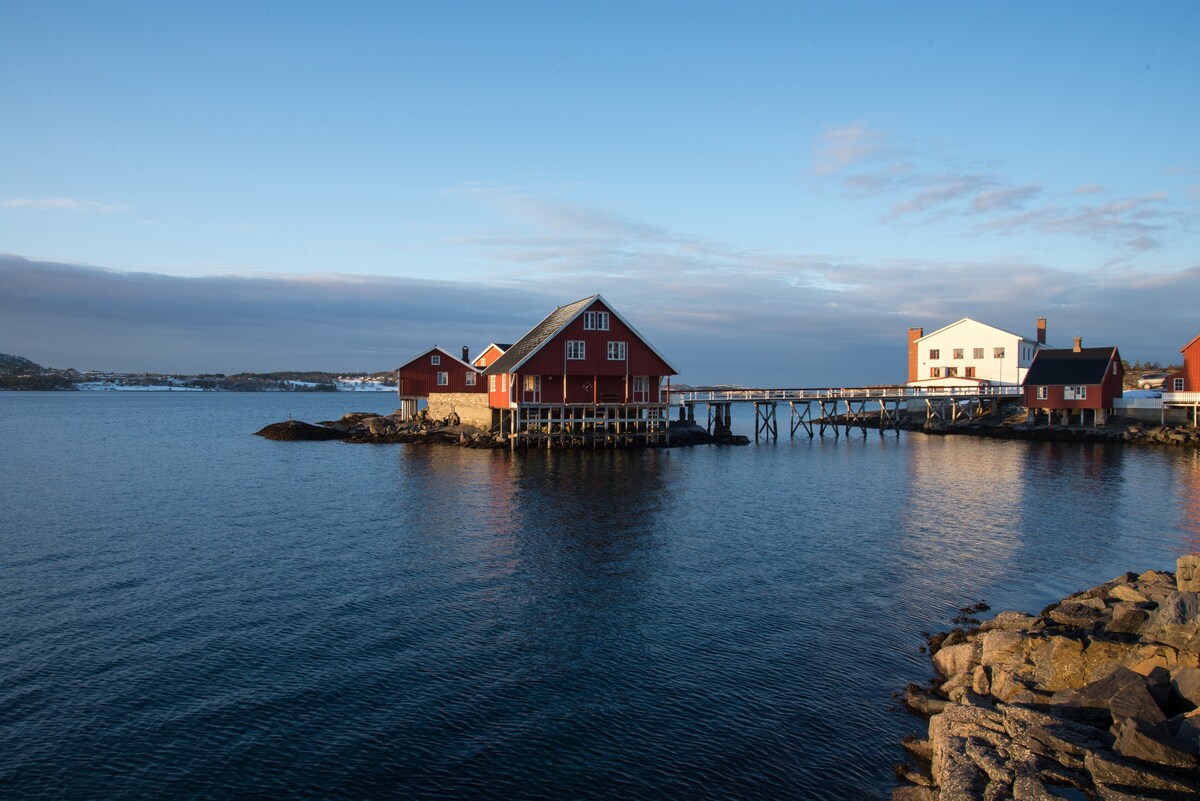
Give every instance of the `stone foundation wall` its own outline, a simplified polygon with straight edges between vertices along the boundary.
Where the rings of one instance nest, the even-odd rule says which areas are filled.
[[[435,420],[442,420],[454,412],[458,415],[462,424],[486,428],[492,427],[493,411],[489,406],[487,393],[431,393],[428,400],[428,415]]]

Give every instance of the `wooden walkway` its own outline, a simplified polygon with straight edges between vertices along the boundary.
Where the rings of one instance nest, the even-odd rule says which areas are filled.
[[[901,411],[910,411],[913,404],[924,405],[927,422],[934,420],[951,422],[988,413],[1005,401],[1022,399],[1020,386],[932,387],[881,386],[856,388],[755,388],[716,386],[671,390],[670,401],[681,406],[681,414],[695,422],[695,406],[705,405],[708,432],[716,436],[730,433],[731,409],[734,403],[753,403],[755,414],[755,441],[778,438],[778,405],[788,403],[790,435],[794,437],[801,428],[811,437],[831,431],[835,437],[857,428],[865,434],[868,427],[899,432]]]

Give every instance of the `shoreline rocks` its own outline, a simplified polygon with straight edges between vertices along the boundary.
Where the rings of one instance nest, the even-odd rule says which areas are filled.
[[[927,688],[911,684],[904,694],[908,708],[929,720],[928,737],[910,737],[904,742],[912,761],[897,766],[898,776],[910,783],[893,792],[893,799],[955,801],[1005,799],[1200,799],[1200,562],[1200,555],[1181,556],[1175,573],[1149,570],[1139,575],[1126,574],[1053,604],[1037,615],[1003,611],[981,625],[969,625],[929,638],[929,652],[937,676]]]
[[[1015,422],[1011,419],[984,418],[950,423],[935,420],[927,423],[923,418],[910,418],[900,426],[905,430],[935,435],[968,435],[1010,440],[1066,442],[1087,442],[1170,446],[1175,447],[1200,447],[1200,429],[1186,424],[1152,424],[1130,418],[1114,417],[1104,426],[1064,426]]]
[[[372,444],[417,443],[449,445],[480,449],[509,448],[509,438],[505,435],[492,433],[478,427],[462,424],[455,413],[439,421],[422,412],[416,418],[404,420],[398,411],[388,415],[360,412],[347,413],[335,421],[322,421],[315,425],[298,421],[288,421],[269,425],[254,434],[269,439],[283,441],[319,441],[336,439],[355,444]],[[729,434],[719,437],[711,436],[704,427],[672,420],[670,424],[670,442],[665,447],[676,448],[705,444],[748,445],[750,440],[745,436]],[[592,447],[592,443],[580,440],[574,447]],[[664,447],[660,445],[639,444],[631,447]]]

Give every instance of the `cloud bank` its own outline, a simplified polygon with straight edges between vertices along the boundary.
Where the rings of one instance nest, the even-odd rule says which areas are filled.
[[[578,208],[557,209],[532,197],[512,204],[551,228],[498,239],[481,237],[468,243],[512,264],[513,269],[482,282],[458,282],[344,275],[284,277],[168,276],[0,256],[0,351],[22,355],[51,366],[138,371],[207,372],[389,369],[434,343],[450,348],[517,339],[556,306],[601,291],[681,370],[680,380],[695,384],[721,382],[781,386],[843,386],[903,381],[907,327],[924,326],[927,332],[965,316],[1032,336],[1036,317],[1049,317],[1051,344],[1068,345],[1075,334],[1091,345],[1116,344],[1128,358],[1170,360],[1200,329],[1200,314],[1178,299],[1200,297],[1200,264],[1179,272],[1133,275],[1067,273],[1040,264],[1005,261],[934,263],[899,260],[867,264],[824,256],[799,256],[751,252]]]

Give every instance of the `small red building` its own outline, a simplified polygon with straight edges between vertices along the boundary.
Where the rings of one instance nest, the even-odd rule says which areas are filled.
[[[1045,411],[1048,417],[1059,414],[1063,423],[1068,422],[1075,411],[1079,412],[1079,422],[1084,423],[1086,410],[1092,410],[1094,425],[1102,425],[1113,408],[1115,399],[1122,396],[1124,371],[1117,347],[1082,348],[1080,338],[1076,336],[1073,350],[1055,349],[1038,350],[1022,384],[1025,406],[1036,414],[1039,409]]]
[[[663,404],[663,381],[678,373],[654,347],[642,337],[630,323],[598,294],[556,309],[484,370],[490,404],[493,409],[515,409],[524,404]]]
[[[1164,382],[1163,388],[1165,392],[1200,392],[1200,334],[1180,350],[1184,357],[1184,364],[1182,369],[1168,374]]]
[[[401,399],[427,398],[434,393],[485,393],[485,385],[479,369],[440,347],[434,347],[420,356],[397,368],[398,393]]]
[[[506,351],[512,347],[512,344],[508,344],[490,343],[481,353],[472,360],[473,365],[481,370],[487,367],[499,358]]]

